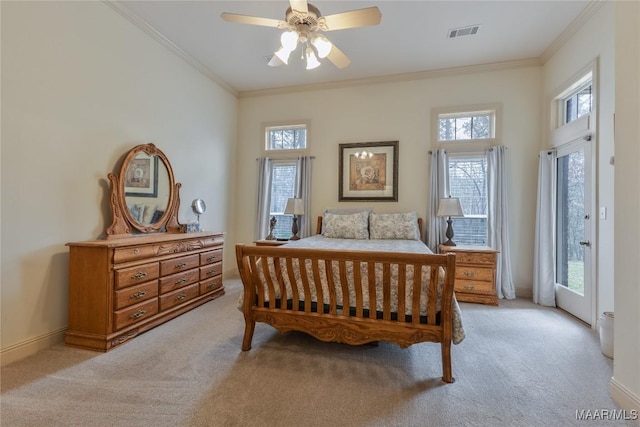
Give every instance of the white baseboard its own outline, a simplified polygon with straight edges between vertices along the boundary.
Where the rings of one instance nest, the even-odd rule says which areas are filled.
[[[610,383],[610,394],[613,401],[621,408],[628,412],[635,411],[636,417],[635,422],[640,426],[640,397],[634,394],[620,383],[612,376]]]
[[[57,344],[64,342],[65,334],[67,328],[63,328],[22,342],[8,347],[8,348],[0,350],[0,366],[4,366],[11,363],[35,354],[41,350],[45,349]]]

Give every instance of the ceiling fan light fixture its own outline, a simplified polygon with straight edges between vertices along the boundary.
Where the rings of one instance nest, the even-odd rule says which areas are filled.
[[[317,35],[312,39],[312,43],[316,49],[318,53],[318,57],[322,59],[329,55],[333,46],[331,42],[327,38],[322,35]]]
[[[268,64],[266,65],[273,67],[281,66],[281,65],[285,64],[278,56],[274,54],[269,59]]]
[[[289,57],[291,53],[293,50],[286,49],[285,47],[281,46],[279,50],[278,50],[274,53],[274,57],[279,59],[282,63],[287,64],[288,64]]]
[[[321,65],[311,47],[307,47],[306,52],[306,63],[307,61],[306,69],[309,70],[314,69]]]
[[[281,36],[281,40],[282,48],[292,51],[296,48],[298,42],[299,36],[296,31],[285,31]]]

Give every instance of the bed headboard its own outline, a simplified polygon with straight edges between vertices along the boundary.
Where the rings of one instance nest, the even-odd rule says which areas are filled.
[[[322,216],[318,216],[317,221],[316,234],[321,234],[322,230],[322,224],[323,216],[321,215]],[[423,238],[423,219],[419,217],[417,218],[418,228],[421,239]]]

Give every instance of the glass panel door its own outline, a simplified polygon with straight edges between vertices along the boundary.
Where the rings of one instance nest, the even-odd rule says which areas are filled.
[[[559,150],[557,159],[556,208],[556,297],[559,306],[587,323],[591,324],[591,273],[590,208],[591,193],[590,178],[590,142],[584,141]]]

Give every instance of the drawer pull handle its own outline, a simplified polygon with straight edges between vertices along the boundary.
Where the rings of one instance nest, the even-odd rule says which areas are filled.
[[[215,256],[211,256],[207,258],[207,261],[210,262],[214,261],[216,258]]]
[[[471,285],[465,285],[464,288],[466,290],[474,290],[475,288],[475,286]]]
[[[147,291],[139,291],[131,295],[131,298],[137,299],[141,298],[147,294]]]
[[[178,264],[177,264],[175,268],[179,269],[184,268],[187,264],[183,262]]]
[[[464,275],[468,277],[472,277],[474,276],[474,272],[472,271],[466,271],[465,270]]]
[[[180,279],[175,283],[178,284],[182,284],[186,282],[187,282],[188,279],[184,277]]]
[[[215,274],[217,272],[214,270],[209,270],[206,274],[207,276]]]
[[[180,301],[188,297],[187,296],[187,295],[183,293],[182,293],[178,295],[175,300],[178,301]]]
[[[145,310],[140,310],[135,313],[131,314],[130,317],[134,319],[138,319],[147,313],[147,311]]]
[[[138,273],[132,276],[131,278],[135,280],[140,279],[141,279],[147,276],[148,273],[146,272],[138,272]]]

